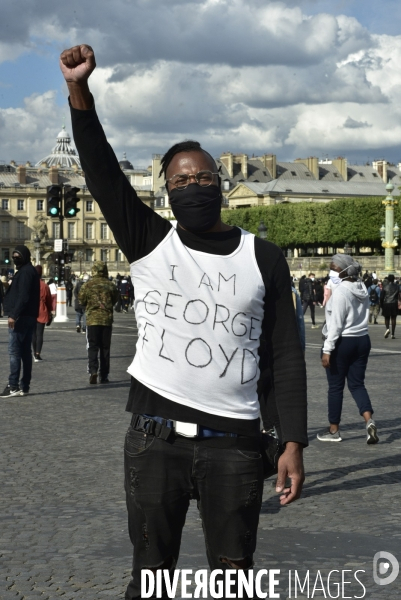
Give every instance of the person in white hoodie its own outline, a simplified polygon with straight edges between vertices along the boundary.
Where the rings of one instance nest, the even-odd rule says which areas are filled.
[[[365,286],[359,278],[362,266],[350,256],[343,254],[335,254],[332,260],[329,276],[331,281],[332,293],[325,307],[326,315],[326,323],[322,332],[325,339],[322,351],[322,364],[326,371],[328,383],[328,408],[329,428],[316,436],[322,442],[341,442],[340,426],[345,381],[347,380],[348,387],[366,424],[367,444],[374,444],[379,441],[376,424],[372,418],[373,411],[370,399],[364,383],[367,364],[371,346],[368,330],[369,310],[369,297]]]

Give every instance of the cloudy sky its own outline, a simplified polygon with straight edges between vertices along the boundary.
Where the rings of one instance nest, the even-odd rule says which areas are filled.
[[[19,0],[2,4],[0,20],[0,161],[37,161],[49,152],[63,123],[71,131],[66,89],[58,65],[58,56],[65,47],[87,42],[94,47],[98,66],[90,81],[100,118],[119,159],[124,151],[135,166],[145,166],[150,163],[152,153],[163,153],[171,144],[184,139],[198,139],[215,157],[225,151],[253,154],[275,153],[280,161],[313,155],[321,157],[346,156],[351,163],[383,158],[398,163],[401,159],[401,34],[401,13],[398,0],[291,0],[276,2],[265,0],[69,0]]]

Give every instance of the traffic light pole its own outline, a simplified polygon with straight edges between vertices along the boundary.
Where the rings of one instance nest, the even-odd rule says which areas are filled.
[[[76,207],[79,200],[76,195],[80,188],[57,184],[57,185],[48,186],[47,191],[47,215],[53,218],[58,218],[60,225],[60,237],[62,241],[62,251],[57,253],[56,262],[56,267],[58,263],[59,284],[57,288],[57,306],[56,315],[54,319],[55,322],[68,322],[67,311],[67,302],[65,282],[66,272],[65,266],[68,254],[68,247],[64,240],[63,223],[66,216],[70,217],[74,217],[80,209]]]

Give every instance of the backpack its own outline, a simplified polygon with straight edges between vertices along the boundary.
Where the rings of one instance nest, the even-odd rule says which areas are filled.
[[[371,287],[370,290],[369,295],[369,299],[372,304],[376,304],[378,302],[379,298],[377,292],[376,287]]]

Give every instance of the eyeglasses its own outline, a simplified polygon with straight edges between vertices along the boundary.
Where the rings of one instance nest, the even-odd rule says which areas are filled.
[[[190,182],[190,178],[194,178],[196,181],[196,183],[202,187],[206,187],[210,186],[213,182],[214,176],[220,173],[214,173],[208,170],[204,170],[197,173],[196,175],[192,174],[176,174],[166,181],[171,184],[176,188],[180,190],[186,189]]]

